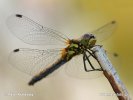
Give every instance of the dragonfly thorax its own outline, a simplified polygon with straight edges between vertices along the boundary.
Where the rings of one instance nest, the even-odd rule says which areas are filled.
[[[67,55],[66,56],[67,60],[70,60],[73,56],[81,54],[87,49],[90,49],[95,45],[96,41],[95,36],[91,34],[87,34],[83,35],[79,40],[71,40],[70,44],[66,49]]]
[[[72,40],[72,42],[69,46],[69,47],[66,48],[67,53],[66,58],[68,60],[70,60],[73,56],[78,55],[82,53],[82,51],[79,45],[79,42],[77,41]]]

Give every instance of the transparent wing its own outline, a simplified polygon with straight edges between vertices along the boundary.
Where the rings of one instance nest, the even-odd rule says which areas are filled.
[[[22,15],[17,14],[15,15],[10,16],[7,20],[7,25],[8,27],[14,35],[20,39],[24,42],[30,44],[41,44],[41,45],[45,44],[50,45],[48,44],[57,45],[65,45],[65,44],[69,39],[63,34],[57,31],[50,28],[44,27],[41,25]]]
[[[93,79],[103,76],[103,75],[102,71],[94,71],[86,72],[84,68],[83,59],[83,55],[80,55],[73,57],[66,65],[64,68],[65,71],[67,75],[69,75],[71,77],[83,79]],[[109,53],[107,52],[108,57],[113,65],[115,66],[115,68],[117,71],[121,69],[120,68],[119,66],[121,66],[120,63],[120,58],[118,54],[116,53]],[[96,60],[91,56],[88,54],[87,54],[90,61],[95,69],[99,69],[100,67],[100,66]],[[86,62],[87,71],[88,70],[92,70],[92,69],[89,63]]]
[[[66,64],[64,71],[65,69],[66,74],[70,76],[71,77],[73,77],[83,79],[92,79],[97,78],[101,76],[102,76],[102,72],[100,71],[94,71],[86,72],[84,68],[83,59],[83,55],[79,55],[74,57]],[[90,56],[90,58],[89,58],[91,62],[95,68],[100,68],[100,67],[95,59]],[[91,65],[90,67],[89,63],[86,62],[87,69],[90,70],[91,70]]]
[[[121,65],[122,61],[120,55],[118,53],[109,51],[106,51],[106,53],[109,59],[117,71],[121,70],[122,64]]]
[[[43,70],[44,70],[49,67],[57,60],[61,58],[61,50],[40,50],[34,49],[20,48],[22,49],[17,49],[12,52],[11,53],[9,57],[9,61],[12,65],[14,67],[21,71],[33,76],[37,74]]]
[[[103,26],[94,31],[90,32],[95,35],[98,41],[102,41],[105,40],[110,37],[115,30],[117,25],[118,24],[114,21],[110,22]]]

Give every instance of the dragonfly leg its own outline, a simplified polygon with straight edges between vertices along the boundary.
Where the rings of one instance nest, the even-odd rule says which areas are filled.
[[[102,47],[104,45],[96,45],[94,46],[98,46]]]
[[[101,68],[99,68],[94,70],[92,71],[103,71],[103,69]]]
[[[85,50],[90,54],[88,57],[92,56],[93,58],[97,60],[97,58],[95,56],[93,51],[92,54],[89,50]]]
[[[86,63],[85,64],[86,60],[87,60],[90,65],[93,71],[94,69],[95,71],[95,69],[91,63],[85,52],[84,52],[83,56],[84,68],[86,72],[92,71],[91,70],[87,70]]]
[[[84,67],[84,68],[86,72],[93,71],[102,71],[102,68],[95,69],[90,60],[89,59],[90,56],[94,57],[96,60],[97,60],[94,55],[90,52],[88,51],[90,55],[89,55],[88,57],[84,51],[83,57]],[[93,70],[87,70],[86,63],[85,64],[86,59],[90,65],[92,69]],[[93,55],[94,56],[92,56],[92,55]],[[100,65],[100,67],[101,67],[101,66]]]
[[[95,54],[95,52],[97,52],[97,51],[94,52],[94,51],[91,50],[89,49],[89,50],[86,50],[90,54],[88,57],[92,56],[94,59],[96,59],[98,63],[98,60],[94,54]],[[103,70],[100,64],[99,64],[100,65],[100,70]],[[99,46],[102,46],[102,45],[99,45]],[[92,51],[92,53],[90,51]],[[89,50],[90,50],[90,51]]]
[[[84,53],[83,58],[84,68],[86,72],[88,72],[85,61],[86,61],[85,55]]]

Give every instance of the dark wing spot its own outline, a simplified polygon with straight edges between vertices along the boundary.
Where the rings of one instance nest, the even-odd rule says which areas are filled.
[[[112,24],[115,24],[116,22],[117,21],[112,21]]]
[[[112,54],[115,56],[113,57],[117,57],[120,56],[116,53]]]
[[[20,49],[15,49],[14,52],[18,52],[19,50]]]
[[[18,14],[16,14],[16,17],[22,18],[22,15]]]

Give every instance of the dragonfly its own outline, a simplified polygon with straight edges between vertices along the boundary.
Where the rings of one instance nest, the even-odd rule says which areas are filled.
[[[7,19],[7,26],[12,33],[19,39],[28,44],[35,45],[46,45],[55,46],[60,45],[64,47],[60,48],[42,50],[36,49],[22,48],[16,49],[12,51],[9,57],[9,62],[16,68],[21,71],[31,75],[33,76],[31,80],[29,81],[28,85],[33,85],[44,78],[45,78],[57,70],[63,65],[75,58],[79,56],[79,55],[82,56],[82,61],[84,72],[82,73],[88,73],[96,71],[100,71],[104,70],[100,67],[101,68],[95,68],[90,60],[90,56],[91,57],[97,62],[97,58],[96,58],[92,49],[96,44],[97,40],[102,41],[109,37],[113,32],[116,27],[116,21],[112,21],[93,31],[82,35],[80,38],[76,39],[71,39],[67,36],[58,31],[55,30],[41,25],[27,17],[23,15],[19,14],[16,14],[11,16]],[[87,66],[91,66],[89,70]]]

